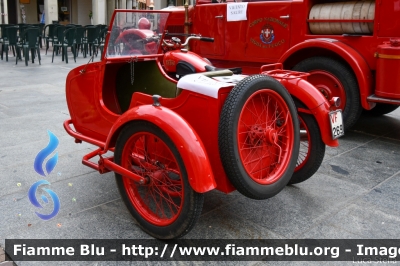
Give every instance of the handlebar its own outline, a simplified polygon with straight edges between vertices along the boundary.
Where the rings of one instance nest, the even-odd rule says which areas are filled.
[[[190,40],[194,39],[197,40],[208,42],[214,42],[214,38],[205,37],[197,36],[189,36],[184,43],[181,44],[181,47],[184,47],[188,45]],[[176,44],[170,43],[168,43],[163,40],[163,44],[168,47],[174,47],[175,45]]]
[[[201,37],[200,40],[201,41],[210,42],[214,42],[214,38],[205,37]]]

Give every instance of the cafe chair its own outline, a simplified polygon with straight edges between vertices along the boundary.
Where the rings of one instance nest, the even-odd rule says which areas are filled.
[[[14,57],[15,56],[15,52],[16,46],[18,42],[18,33],[19,27],[17,26],[12,26],[10,27],[5,27],[4,29],[6,38],[4,38],[2,45],[1,58],[3,61],[3,57],[4,51],[6,54],[6,60],[8,63],[8,56],[9,48],[11,48],[13,52]]]
[[[53,54],[52,59],[52,64],[54,59],[54,54],[57,48],[60,48],[62,52],[62,61],[64,61],[64,57],[67,64],[68,63],[68,59],[67,48],[70,47],[72,51],[74,58],[75,63],[76,61],[76,43],[75,39],[76,33],[76,29],[75,27],[71,27],[66,29],[61,33],[60,32],[62,31],[58,31],[58,43],[54,44]]]
[[[16,46],[17,50],[16,54],[16,64],[18,63],[18,59],[22,59],[21,56],[21,52],[22,50],[25,60],[25,65],[28,66],[29,56],[29,51],[31,51],[32,63],[34,63],[35,55],[37,53],[39,64],[41,64],[40,48],[39,41],[39,35],[40,35],[39,31],[40,31],[38,27],[30,27],[25,29],[23,36],[21,36],[21,40],[20,41]]]
[[[90,57],[92,54],[92,52],[95,53],[95,46],[98,42],[98,40],[101,28],[97,26],[88,26],[90,27],[86,27],[86,37],[84,40],[84,44],[85,54],[89,53]]]
[[[55,34],[55,28],[60,25],[56,24],[49,24],[44,27],[42,35],[44,36],[44,38],[46,46],[46,55],[49,48],[49,45],[51,42],[53,46],[56,38],[54,38]],[[47,34],[46,36],[46,32],[47,30]]]
[[[76,45],[76,56],[78,56],[79,52],[79,50],[80,48],[83,54],[84,58],[86,58],[86,54],[85,50],[83,46],[84,46],[85,30],[85,28],[81,26],[77,26],[76,29],[76,35],[75,39]]]

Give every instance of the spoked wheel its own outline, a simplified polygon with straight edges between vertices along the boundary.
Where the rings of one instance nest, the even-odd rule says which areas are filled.
[[[189,232],[194,225],[200,215],[203,203],[203,194],[197,193],[190,187],[185,167],[178,151],[169,137],[158,127],[148,122],[136,122],[130,124],[123,129],[118,138],[115,151],[115,162],[125,168],[145,178],[146,184],[140,184],[127,177],[116,174],[116,179],[120,193],[127,207],[142,229],[153,237],[161,239],[168,239],[180,237]]]
[[[313,116],[308,114],[302,113],[298,113],[298,116],[300,124],[300,148],[299,155],[297,159],[296,167],[293,175],[288,184],[294,184],[302,182],[310,178],[319,168],[322,163],[325,153],[325,145],[322,140],[319,128],[317,123]]]
[[[316,57],[307,58],[294,66],[293,70],[297,71],[308,72],[311,74],[306,80],[313,85],[329,100],[333,97],[340,97],[342,105],[337,108],[342,110],[345,128],[350,129],[357,121],[361,114],[362,109],[359,90],[357,80],[351,68],[344,64],[344,63],[334,59],[326,57],[320,57],[316,56]]]
[[[283,86],[273,78],[263,75],[255,75],[244,79],[236,85],[229,95],[222,109],[219,127],[219,148],[223,165],[229,179],[239,192],[248,197],[255,199],[264,199],[274,196],[284,188],[291,178],[295,167],[299,149],[299,124],[296,110],[292,98]]]

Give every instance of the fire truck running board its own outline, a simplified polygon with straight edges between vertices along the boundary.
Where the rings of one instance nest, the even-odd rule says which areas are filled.
[[[367,100],[371,102],[382,103],[392,104],[396,104],[400,105],[400,99],[391,99],[379,97],[374,94],[368,97],[367,96]]]

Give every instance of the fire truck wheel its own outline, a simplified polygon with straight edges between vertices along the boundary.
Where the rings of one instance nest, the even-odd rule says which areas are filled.
[[[379,116],[387,114],[392,112],[398,108],[399,107],[398,105],[379,103],[377,103],[375,107],[373,109],[369,110],[363,110],[363,114],[369,115],[372,116]]]
[[[300,183],[305,181],[315,174],[315,173],[319,168],[322,163],[325,153],[325,145],[322,140],[319,127],[314,117],[311,115],[303,113],[298,113],[300,124],[300,149],[294,173],[288,184],[293,184]]]
[[[306,79],[323,93],[327,99],[337,96],[341,98],[341,104],[338,109],[342,109],[345,129],[350,129],[357,121],[361,114],[362,110],[357,80],[351,69],[341,62],[337,60],[325,57],[319,57],[315,57],[307,58],[296,65],[293,70],[297,71],[308,72],[312,74]]]
[[[169,239],[181,237],[191,230],[201,213],[204,195],[196,192],[191,188],[183,161],[175,145],[165,132],[153,124],[141,121],[142,122],[133,122],[124,127],[118,137],[115,149],[115,163],[145,178],[146,184],[141,184],[117,173],[115,175],[119,191],[126,206],[140,227],[151,236],[160,239]]]
[[[299,151],[299,123],[295,106],[291,97],[283,85],[273,78],[263,75],[254,75],[244,79],[235,86],[229,94],[224,104],[220,117],[218,141],[222,163],[228,178],[239,192],[250,198],[257,199],[267,199],[277,194],[287,185],[294,171]]]

